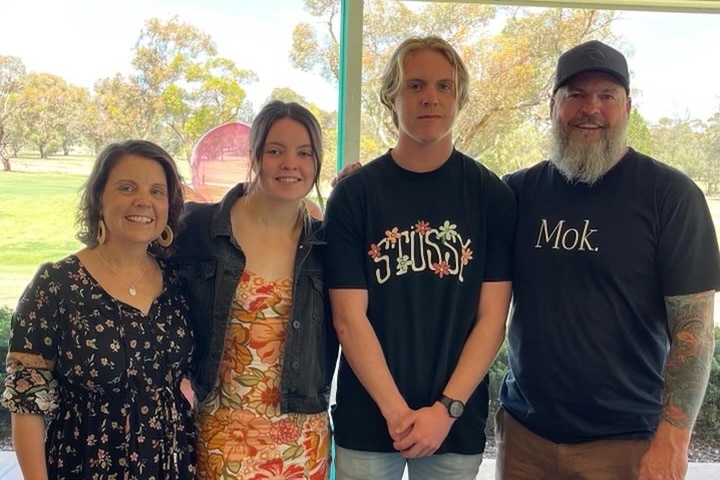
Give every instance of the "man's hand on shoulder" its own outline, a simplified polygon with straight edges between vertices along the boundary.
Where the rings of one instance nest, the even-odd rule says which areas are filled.
[[[344,178],[349,176],[358,171],[362,166],[361,162],[356,162],[351,164],[345,165],[342,170],[338,171],[336,175],[331,181],[331,186],[335,187],[338,182]]]

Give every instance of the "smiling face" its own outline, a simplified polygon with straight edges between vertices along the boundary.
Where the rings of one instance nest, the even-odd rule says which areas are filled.
[[[123,156],[111,171],[101,197],[101,215],[105,223],[107,243],[141,243],[147,245],[159,237],[167,223],[169,206],[168,199],[168,187],[165,173],[161,165],[156,161],[140,156],[130,154]]]
[[[262,150],[262,156],[260,160],[258,186],[260,191],[270,198],[277,200],[298,200],[304,198],[312,188],[315,178],[316,166],[315,155],[309,133],[303,124],[286,116],[274,122],[268,131]]]
[[[550,159],[569,180],[592,184],[604,175],[624,154],[627,148],[625,138],[631,107],[631,101],[624,88],[610,75],[599,72],[588,72],[576,76],[559,89],[552,98],[550,106],[553,131],[553,140]]]
[[[402,83],[394,102],[394,108],[398,121],[398,133],[402,141],[409,140],[419,145],[434,145],[443,141],[451,142],[451,132],[458,110],[458,104],[455,90],[454,69],[445,56],[431,48],[412,52],[407,59],[403,70]]]
[[[608,131],[627,123],[631,106],[631,102],[622,86],[610,75],[599,72],[586,72],[575,77],[568,82],[558,91],[551,101],[551,114],[558,127],[563,128],[575,141],[587,143],[595,143]]]

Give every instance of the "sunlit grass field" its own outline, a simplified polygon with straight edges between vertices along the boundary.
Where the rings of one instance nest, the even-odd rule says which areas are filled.
[[[0,303],[14,308],[18,298],[25,286],[41,263],[59,259],[79,249],[81,244],[75,239],[74,218],[79,199],[79,190],[86,177],[82,175],[49,173],[7,172],[0,172],[0,256]]]
[[[74,222],[79,200],[79,191],[90,169],[92,158],[88,156],[74,156],[43,160],[28,158],[13,159],[13,172],[0,172],[0,304],[14,308],[21,293],[41,263],[58,260],[83,247],[75,238],[76,228]],[[717,229],[720,233],[720,198],[707,198]],[[720,302],[716,300],[716,320],[720,320]],[[180,164],[181,170],[185,170],[185,164]]]
[[[11,159],[13,172],[0,171],[0,303],[14,309],[21,293],[40,265],[45,262],[58,260],[82,248],[82,244],[75,239],[76,230],[75,217],[80,197],[79,192],[91,169],[95,156],[84,155],[57,156],[42,160],[34,153],[21,153],[19,157]],[[178,167],[184,178],[188,178],[189,168],[186,162],[178,162]]]

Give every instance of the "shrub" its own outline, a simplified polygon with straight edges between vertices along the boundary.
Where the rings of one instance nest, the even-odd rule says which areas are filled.
[[[699,412],[696,424],[694,430],[694,436],[703,443],[712,444],[716,445],[720,443],[720,326],[715,326],[714,332],[715,342],[715,350],[707,389],[702,406]]]
[[[489,386],[489,412],[486,427],[486,435],[489,437],[494,437],[494,417],[497,410],[500,406],[499,394],[501,385],[505,375],[509,369],[507,341],[504,341],[494,361],[489,370],[490,381]]]
[[[8,306],[0,305],[0,388],[4,385],[4,381],[6,374],[6,357],[8,352],[10,331],[10,324],[13,311]]]
[[[714,327],[715,349],[707,390],[694,429],[693,436],[703,444],[714,445],[720,444],[720,324]],[[489,413],[486,430],[486,434],[490,437],[494,437],[494,414],[500,405],[499,398],[499,389],[505,374],[509,369],[507,354],[507,342],[504,342],[495,360],[490,369],[490,385],[489,390],[490,402]]]
[[[8,352],[10,331],[10,324],[13,311],[8,306],[0,305],[0,394],[4,388],[4,382],[6,375],[6,357]],[[11,435],[10,422],[10,413],[4,408],[0,406],[0,446],[9,443],[9,439]]]

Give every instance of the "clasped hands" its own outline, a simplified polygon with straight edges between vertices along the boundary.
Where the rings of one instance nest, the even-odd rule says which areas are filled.
[[[454,421],[448,414],[446,408],[437,402],[432,405],[415,410],[408,408],[402,413],[387,420],[388,430],[393,441],[393,446],[406,458],[418,458],[432,455],[440,446],[447,436]]]

